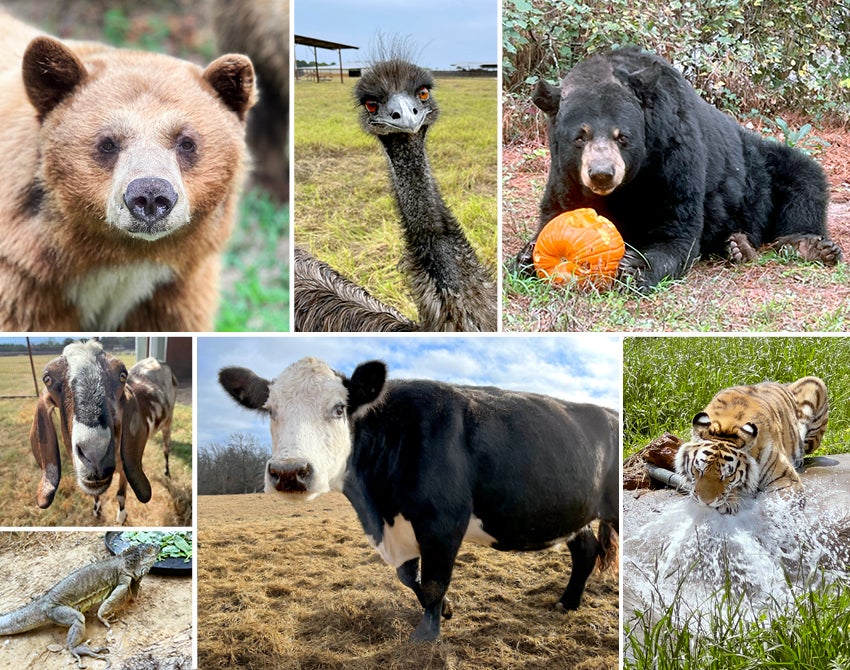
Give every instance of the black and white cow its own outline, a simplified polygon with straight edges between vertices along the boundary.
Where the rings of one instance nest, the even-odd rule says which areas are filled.
[[[609,409],[491,387],[461,386],[426,380],[386,380],[386,366],[377,360],[359,365],[349,379],[315,358],[305,358],[289,366],[271,382],[244,368],[230,367],[220,370],[219,382],[241,405],[270,414],[273,452],[265,471],[265,491],[311,499],[327,491],[339,490],[351,501],[367,535],[385,561],[396,568],[399,579],[414,591],[425,612],[411,639],[432,640],[439,636],[441,614],[447,618],[452,614],[445,598],[458,548],[465,539],[503,550],[539,550],[566,539],[572,558],[572,573],[559,602],[565,609],[577,609],[587,580],[598,559],[602,568],[616,561],[619,511],[618,415]],[[598,540],[588,526],[594,520],[600,520]]]

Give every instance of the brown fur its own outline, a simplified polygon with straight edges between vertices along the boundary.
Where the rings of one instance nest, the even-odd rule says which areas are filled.
[[[4,157],[0,174],[7,195],[0,203],[0,330],[67,330],[210,331],[218,297],[218,256],[230,235],[244,168],[244,121],[254,97],[252,66],[246,56],[222,56],[205,69],[165,55],[115,49],[95,43],[58,42],[0,12],[0,151]],[[129,209],[121,203],[122,190],[133,177],[163,177],[174,184],[183,219],[167,217],[157,239],[128,233]],[[115,138],[119,150],[104,153],[102,139]],[[191,153],[179,153],[184,134],[195,143]],[[151,276],[149,290],[133,295],[146,276]],[[149,266],[147,272],[135,272],[140,263]]]
[[[219,50],[247,54],[253,62],[257,75],[260,99],[248,116],[248,140],[253,157],[252,174],[256,182],[268,191],[279,202],[284,203],[289,201],[288,137],[289,133],[289,0],[214,0],[212,7],[213,22]]]

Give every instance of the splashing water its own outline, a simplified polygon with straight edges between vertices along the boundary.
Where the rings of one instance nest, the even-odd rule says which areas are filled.
[[[755,500],[745,500],[738,515],[724,515],[686,498],[669,499],[662,513],[649,522],[636,528],[635,516],[624,524],[623,545],[624,618],[628,621],[635,611],[646,613],[669,611],[674,626],[699,627],[705,613],[710,611],[719,600],[731,596],[740,601],[745,619],[772,618],[793,606],[794,599],[821,583],[849,579],[850,554],[846,534],[850,525],[846,510],[800,509],[799,505],[776,494],[766,494]]]

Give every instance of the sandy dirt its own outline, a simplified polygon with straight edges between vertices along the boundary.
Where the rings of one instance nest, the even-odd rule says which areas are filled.
[[[93,646],[108,646],[113,670],[187,670],[191,667],[192,641],[192,576],[179,577],[150,574],[143,578],[138,598],[119,612],[108,630],[93,613],[86,617],[86,639],[90,638]],[[28,603],[31,598],[42,594],[75,569],[110,555],[101,532],[70,532],[36,531],[28,532],[0,533],[0,613],[5,613]],[[49,625],[30,632],[0,637],[0,669],[31,670],[65,670],[75,667],[72,656],[65,650],[54,652],[47,649],[48,645],[64,645],[67,631],[64,627]],[[106,668],[106,661],[84,658],[84,664],[93,670]]]
[[[467,544],[462,547],[449,590],[455,617],[443,623],[441,641],[415,645],[406,641],[422,614],[414,595],[396,579],[395,573],[369,546],[352,507],[341,494],[328,494],[306,505],[291,504],[264,494],[233,496],[200,496],[198,500],[200,546],[198,584],[199,664],[201,668],[290,669],[497,669],[570,668],[596,670],[618,667],[618,572],[592,573],[582,607],[565,615],[552,607],[567,583],[570,560],[566,546],[535,553],[507,553]]]

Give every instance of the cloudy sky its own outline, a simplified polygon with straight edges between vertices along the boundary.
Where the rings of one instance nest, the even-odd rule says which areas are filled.
[[[311,0],[294,3],[294,34],[321,39],[358,47],[358,50],[343,50],[343,64],[370,60],[370,47],[378,34],[408,38],[420,51],[418,64],[433,69],[449,69],[454,64],[464,62],[479,62],[496,63],[498,50],[498,18],[499,0],[432,0],[425,2],[418,0]],[[313,61],[313,48],[296,45],[296,59]],[[338,62],[337,51],[318,50],[319,62]]]
[[[427,378],[461,384],[492,385],[510,389],[536,392],[576,401],[591,402],[619,409],[621,380],[621,346],[619,337],[600,334],[576,334],[553,336],[515,336],[504,334],[499,336],[463,337],[432,336],[400,337],[365,336],[361,337],[292,336],[270,337],[199,337],[197,343],[198,445],[202,448],[212,443],[225,444],[232,433],[253,434],[264,446],[270,443],[268,421],[259,414],[240,407],[222,390],[217,381],[218,369],[227,366],[244,366],[268,379],[274,378],[288,365],[305,356],[319,357],[336,370],[350,375],[358,363],[378,358],[387,364],[390,378]]]

